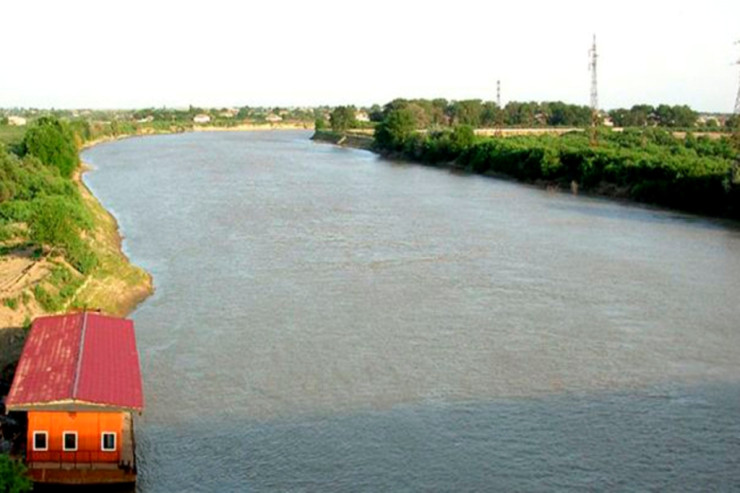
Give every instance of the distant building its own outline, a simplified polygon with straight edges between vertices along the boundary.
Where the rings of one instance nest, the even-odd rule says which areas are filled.
[[[25,126],[27,123],[27,119],[19,116],[9,116],[8,119],[8,123],[9,125],[18,126]]]
[[[238,113],[238,109],[232,108],[228,109],[226,109],[220,112],[219,116],[223,118],[234,118]]]
[[[698,126],[724,126],[726,119],[723,115],[705,114],[700,114],[697,118],[695,125]]]
[[[210,116],[206,114],[198,114],[193,118],[193,122],[197,124],[202,124],[209,123],[211,120]]]
[[[267,122],[274,123],[282,121],[284,119],[280,116],[275,114],[269,114],[265,119]]]
[[[137,120],[137,123],[148,123],[153,122],[154,118],[152,115],[147,116],[147,117]]]
[[[361,122],[369,122],[370,118],[367,112],[363,111],[358,111],[355,113],[355,117],[356,121]]]

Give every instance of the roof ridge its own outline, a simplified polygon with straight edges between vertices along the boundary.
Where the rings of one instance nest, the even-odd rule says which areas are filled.
[[[86,310],[83,314],[82,327],[80,333],[80,340],[77,363],[76,364],[75,377],[72,390],[71,397],[74,400],[76,400],[80,377],[84,348],[86,330],[87,326],[88,313]]]

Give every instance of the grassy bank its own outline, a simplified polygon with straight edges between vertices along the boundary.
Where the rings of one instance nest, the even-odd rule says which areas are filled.
[[[350,147],[369,150],[373,148],[373,139],[371,134],[363,133],[354,133],[350,131],[344,133],[336,132],[329,130],[317,130],[310,139],[316,141],[323,142]]]
[[[78,309],[97,309],[110,314],[124,316],[152,292],[152,280],[145,271],[131,264],[121,250],[121,240],[115,220],[90,192],[81,180],[82,167],[75,164],[71,176],[65,176],[61,168],[43,161],[24,147],[30,146],[22,133],[0,131],[0,135],[14,135],[7,140],[10,149],[0,146],[0,262],[0,369],[16,361],[22,347],[26,328],[36,316]],[[85,146],[122,136],[99,134],[90,137]],[[78,163],[77,147],[82,140],[79,134],[69,133],[66,138],[73,138],[74,163]],[[58,151],[55,143],[50,149]]]

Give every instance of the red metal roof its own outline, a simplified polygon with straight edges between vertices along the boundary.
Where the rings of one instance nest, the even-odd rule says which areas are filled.
[[[26,341],[6,403],[8,410],[71,405],[91,405],[119,409],[141,410],[143,406],[143,396],[139,363],[132,321],[88,312],[72,314],[42,317],[35,320]]]

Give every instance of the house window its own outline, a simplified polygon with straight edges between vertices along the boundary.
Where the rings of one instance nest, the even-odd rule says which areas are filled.
[[[33,431],[33,451],[48,451],[48,432],[44,431]]]
[[[63,434],[63,451],[77,451],[77,432],[71,431],[64,431]]]
[[[116,450],[116,434],[113,432],[103,432],[101,435],[101,451],[111,452]]]

